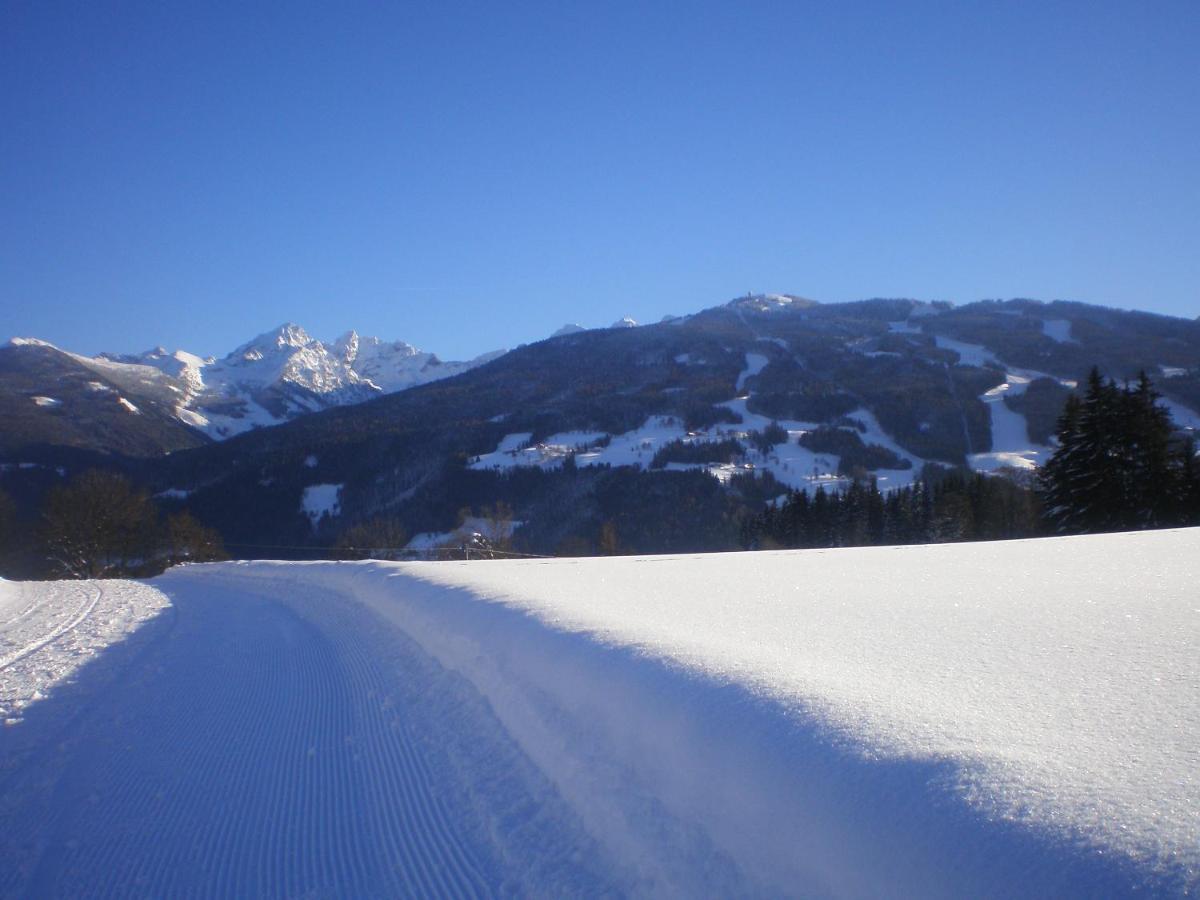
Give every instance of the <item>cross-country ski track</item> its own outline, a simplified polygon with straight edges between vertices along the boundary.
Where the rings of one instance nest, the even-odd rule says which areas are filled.
[[[968,896],[1189,896],[1200,890],[1200,830],[1197,564],[1200,529],[973,545],[585,560],[452,563],[240,563],[185,567],[150,580],[0,585],[0,897]]]
[[[355,607],[323,608],[320,595],[283,602],[246,591],[213,591],[211,585],[180,582],[169,591],[173,609],[156,637],[65,731],[58,731],[59,753],[31,756],[0,785],[5,865],[0,881],[6,896],[489,896],[498,891],[522,893],[531,874],[548,893],[558,884],[577,890],[593,878],[570,857],[590,842],[572,831],[569,811],[557,810],[549,789],[461,680],[441,669],[392,628],[383,636],[372,613]],[[507,791],[478,788],[458,777],[461,770],[506,781]]]

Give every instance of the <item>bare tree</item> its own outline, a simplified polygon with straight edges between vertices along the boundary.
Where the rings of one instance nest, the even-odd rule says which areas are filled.
[[[89,470],[74,478],[68,485],[54,488],[47,495],[42,518],[41,536],[47,559],[65,575],[78,578],[115,576],[127,573],[152,559],[156,549],[157,513],[153,503],[145,492],[135,490],[127,479],[117,474],[99,470]]]
[[[390,518],[377,518],[354,525],[342,533],[334,544],[337,558],[344,559],[399,559],[409,539],[406,531],[397,519]]]
[[[188,510],[168,516],[166,530],[167,565],[172,565],[187,562],[208,562],[228,559],[220,534],[215,529],[202,525]]]

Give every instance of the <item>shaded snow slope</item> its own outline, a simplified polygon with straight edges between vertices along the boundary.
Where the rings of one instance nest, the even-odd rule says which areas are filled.
[[[1200,786],[1195,777],[1200,735],[1200,607],[1196,599],[1200,529],[981,544],[664,557],[457,563],[245,563],[185,567],[151,583],[173,606],[144,629],[140,653],[71,717],[50,714],[67,702],[55,693],[26,707],[27,722],[1,731],[0,892],[43,895],[130,890],[145,894],[620,894],[670,896],[1038,896],[1185,895],[1200,890]],[[38,733],[39,717],[73,723],[11,765],[13,740]],[[0,616],[16,615],[11,585],[0,584]]]

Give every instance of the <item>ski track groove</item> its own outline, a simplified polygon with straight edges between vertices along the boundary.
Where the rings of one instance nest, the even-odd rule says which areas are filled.
[[[12,665],[51,644],[83,623],[93,611],[104,595],[103,590],[100,586],[95,586],[93,595],[83,601],[75,616],[46,635],[24,645],[17,650],[0,658],[0,671],[4,671]],[[31,612],[42,604],[36,604],[27,611]]]
[[[419,754],[415,752],[413,737],[402,723],[393,731],[398,740],[389,740],[376,717],[367,735],[371,747],[376,751],[367,758],[380,761],[370,773],[370,783],[378,788],[386,788],[382,795],[411,797],[413,803],[404,807],[411,814],[408,827],[400,829],[384,829],[382,833],[396,835],[414,835],[419,843],[407,853],[415,870],[423,872],[423,883],[414,886],[422,892],[428,889],[441,896],[478,896],[477,890],[485,885],[481,872],[470,862],[449,826],[450,817],[437,801],[432,779]],[[328,629],[336,648],[353,672],[353,681],[365,689],[359,694],[369,700],[385,694],[378,668],[370,664],[358,643],[343,639],[350,631],[345,628]],[[435,861],[443,861],[447,867],[435,866]]]
[[[18,613],[0,623],[0,633],[25,618],[44,606],[48,601],[50,595],[45,593],[39,593],[34,595],[33,602],[26,606]]]
[[[235,595],[177,599],[177,619],[171,640],[162,640],[121,677],[125,687],[80,719],[89,734],[55,788],[54,813],[39,808],[30,825],[41,853],[26,885],[0,878],[0,895],[33,896],[429,896],[475,898],[494,896],[491,864],[484,865],[458,833],[423,754],[437,750],[421,744],[404,720],[404,706],[393,703],[387,661],[364,635],[365,612],[346,613],[314,600],[288,604],[243,590]],[[98,589],[63,626],[17,652],[26,656],[82,623],[103,594]]]

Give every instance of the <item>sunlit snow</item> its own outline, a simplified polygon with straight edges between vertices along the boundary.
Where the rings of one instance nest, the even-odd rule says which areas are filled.
[[[303,492],[301,502],[301,512],[309,518],[315,528],[321,519],[326,516],[334,517],[340,514],[340,492],[344,485],[338,484],[317,484],[306,487]]]
[[[239,563],[183,567],[151,582],[0,583],[0,752],[1,892],[15,896],[94,893],[365,896],[442,894],[752,896],[1186,896],[1200,890],[1200,784],[1194,774],[1200,731],[1200,611],[1196,598],[1200,529],[1028,541],[694,556],[453,563]]]

